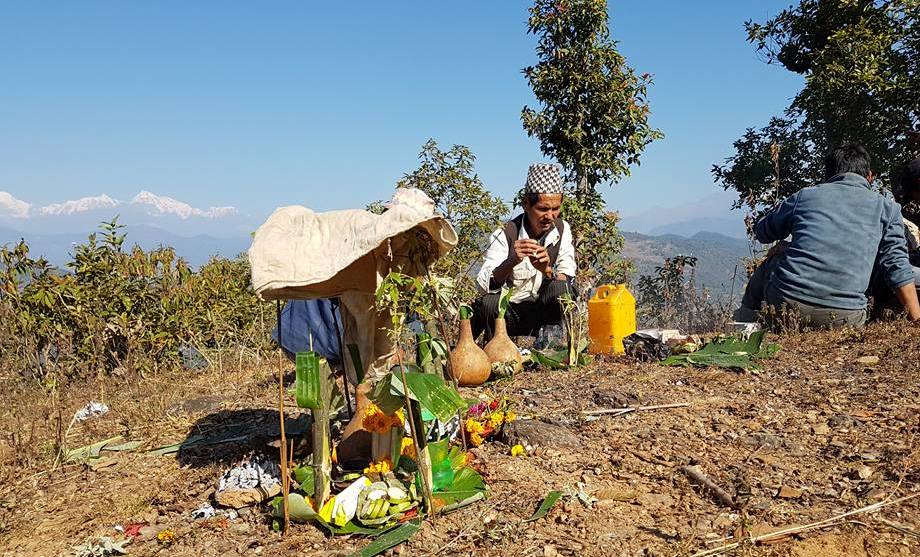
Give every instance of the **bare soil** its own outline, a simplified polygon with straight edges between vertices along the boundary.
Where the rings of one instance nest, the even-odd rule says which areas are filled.
[[[576,372],[527,371],[486,389],[490,395],[515,399],[519,416],[557,425],[578,438],[574,446],[539,446],[526,456],[512,457],[508,446],[495,440],[473,451],[490,488],[490,499],[428,523],[411,542],[395,550],[404,555],[586,555],[687,555],[781,527],[812,523],[872,504],[920,492],[920,328],[889,322],[858,332],[824,332],[774,338],[784,349],[757,374],[715,369],[672,368],[617,359],[600,361]],[[294,525],[286,537],[272,531],[266,508],[254,508],[237,519],[190,520],[189,512],[211,499],[221,472],[239,457],[266,449],[276,430],[274,365],[250,365],[234,370],[181,371],[144,378],[87,381],[63,387],[57,402],[45,390],[10,379],[0,398],[0,555],[67,555],[71,547],[97,536],[123,537],[113,527],[139,521],[175,532],[172,545],[138,539],[128,546],[131,555],[346,555],[369,542],[360,538],[329,538],[312,525]],[[920,555],[920,497],[767,545],[745,544],[732,555],[847,556]],[[192,435],[236,436],[243,439],[159,457],[140,451],[111,453],[101,466],[66,465],[51,471],[58,428],[65,430],[73,412],[90,400],[104,400],[112,409],[107,415],[75,425],[66,438],[72,448],[117,435],[145,441],[142,450],[181,441]],[[735,499],[737,508],[724,506],[680,470],[692,463]],[[690,403],[688,407],[591,418],[583,412],[637,403],[643,405]],[[553,488],[569,492],[545,519],[524,523]]]

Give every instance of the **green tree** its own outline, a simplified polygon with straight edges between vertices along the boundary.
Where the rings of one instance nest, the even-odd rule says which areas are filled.
[[[521,120],[528,135],[537,138],[545,155],[556,159],[565,169],[573,193],[564,215],[573,228],[581,271],[605,272],[622,244],[616,225],[616,217],[605,210],[603,200],[596,188],[598,184],[617,181],[629,174],[631,165],[638,164],[643,148],[663,134],[648,125],[647,85],[651,82],[650,74],[637,75],[617,49],[609,31],[606,0],[537,0],[530,10],[529,32],[537,37],[537,64],[522,70],[540,104],[539,109],[524,107]]]
[[[475,157],[467,146],[455,145],[447,151],[441,150],[435,140],[429,139],[422,147],[419,157],[421,163],[419,168],[405,175],[397,184],[397,188],[418,188],[429,196],[434,202],[438,211],[453,225],[458,235],[458,244],[447,256],[438,261],[433,271],[438,274],[459,279],[467,276],[471,266],[482,255],[484,242],[492,232],[500,226],[503,218],[508,212],[508,205],[501,199],[490,194],[474,170]]]
[[[872,155],[879,188],[890,188],[901,166],[920,152],[920,0],[800,0],[797,6],[791,7],[765,23],[746,22],[748,39],[769,64],[777,64],[805,78],[805,84],[780,119],[775,117],[764,129],[750,129],[734,144],[735,152],[723,165],[713,167],[714,178],[726,189],[734,189],[740,194],[736,206],[747,204],[758,210],[772,204],[777,194],[783,196],[823,179],[823,155],[835,145],[845,141],[857,141],[865,145]],[[771,148],[779,150],[777,163],[771,160]]]

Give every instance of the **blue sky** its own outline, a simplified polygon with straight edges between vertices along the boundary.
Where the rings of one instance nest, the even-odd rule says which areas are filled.
[[[265,214],[278,205],[301,204],[320,210],[360,207],[371,200],[388,197],[396,180],[416,166],[419,147],[431,136],[445,147],[457,143],[469,146],[478,157],[477,170],[488,188],[507,198],[521,186],[529,162],[544,160],[536,141],[525,136],[520,123],[520,108],[534,101],[520,70],[535,61],[534,37],[526,35],[527,1],[494,0],[457,2],[179,2],[18,2],[0,6],[0,190],[37,205],[102,194],[129,200],[142,188],[201,207],[231,205],[253,214]],[[655,77],[650,92],[652,122],[667,136],[649,148],[632,177],[605,191],[609,206],[631,215],[655,206],[688,202],[718,191],[710,178],[709,167],[731,153],[731,144],[748,126],[761,125],[784,108],[801,85],[799,78],[762,62],[745,39],[744,19],[766,20],[790,3],[765,0],[650,1],[610,0],[611,29],[632,66]]]

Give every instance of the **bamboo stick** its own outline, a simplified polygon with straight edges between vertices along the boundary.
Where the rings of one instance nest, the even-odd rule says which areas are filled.
[[[284,356],[282,344],[281,307],[280,301],[276,301],[276,311],[278,331],[279,356],[278,363],[278,376],[279,392],[278,407],[280,426],[280,460],[282,487],[282,500],[284,527],[282,533],[283,534],[287,533],[290,525],[289,507],[288,502],[290,486],[290,478],[287,463],[288,459],[287,450],[287,443],[285,431],[284,392],[284,367],[283,360]]]

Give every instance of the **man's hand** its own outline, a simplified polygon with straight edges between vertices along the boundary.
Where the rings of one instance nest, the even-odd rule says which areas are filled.
[[[550,275],[551,271],[549,254],[543,246],[538,245],[533,255],[530,256],[530,260],[534,268],[546,275]]]
[[[770,248],[767,253],[766,258],[768,259],[783,254],[786,250],[789,245],[786,241],[779,241]]]
[[[920,303],[918,303],[917,291],[914,283],[911,282],[895,290],[896,295],[904,307],[910,320],[914,322],[920,322]]]
[[[541,246],[535,240],[529,239],[525,239],[521,240],[517,240],[514,245],[514,252],[516,259],[515,264],[519,263],[525,259],[533,256]]]

